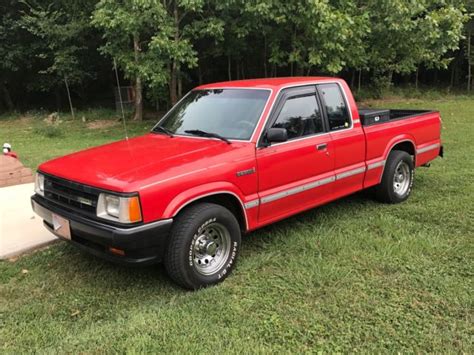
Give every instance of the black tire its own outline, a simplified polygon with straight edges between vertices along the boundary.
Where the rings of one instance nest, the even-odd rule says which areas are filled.
[[[222,282],[232,271],[237,259],[241,241],[241,232],[239,224],[235,216],[228,210],[220,205],[209,203],[198,203],[183,210],[176,218],[173,224],[164,261],[165,267],[170,277],[178,284],[185,288],[194,290]],[[217,268],[213,273],[213,268]]]
[[[386,163],[382,178],[381,183],[375,187],[375,197],[381,202],[394,204],[403,202],[410,196],[414,180],[414,168],[413,159],[411,155],[404,151],[395,150],[390,153]],[[403,190],[402,188],[400,192],[397,192],[396,182],[394,181],[397,169],[409,169],[406,178],[410,179],[405,183]]]

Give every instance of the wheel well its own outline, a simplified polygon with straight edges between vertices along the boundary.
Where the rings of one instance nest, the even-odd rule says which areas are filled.
[[[413,160],[415,160],[415,148],[412,142],[408,141],[403,141],[405,142],[401,142],[392,147],[391,151],[395,150],[404,151],[413,156]]]
[[[242,205],[238,198],[236,196],[226,193],[221,193],[213,195],[207,196],[196,200],[185,207],[189,207],[198,203],[206,202],[215,204],[220,205],[228,209],[236,218],[240,226],[242,232],[245,232],[247,230],[246,219]]]

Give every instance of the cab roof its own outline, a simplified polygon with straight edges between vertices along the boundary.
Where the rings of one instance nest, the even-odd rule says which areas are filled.
[[[196,87],[195,90],[215,89],[230,88],[245,88],[268,89],[277,90],[283,87],[295,85],[313,84],[319,82],[324,82],[331,81],[335,82],[343,80],[335,77],[281,77],[279,78],[268,78],[254,79],[230,81],[207,84]]]

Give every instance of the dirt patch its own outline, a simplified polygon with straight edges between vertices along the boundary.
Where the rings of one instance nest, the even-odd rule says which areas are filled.
[[[26,115],[24,116],[20,116],[17,121],[17,123],[24,124],[29,124],[33,121],[34,117],[32,116]]]
[[[117,121],[99,120],[101,121],[96,121],[90,122],[86,124],[86,127],[90,129],[101,129],[110,128],[115,126],[119,123]]]

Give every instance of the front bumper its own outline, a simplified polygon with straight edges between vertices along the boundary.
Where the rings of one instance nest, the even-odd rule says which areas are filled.
[[[67,240],[82,250],[107,260],[124,264],[153,264],[162,260],[167,243],[169,233],[173,220],[168,219],[126,228],[118,227],[86,218],[65,209],[49,201],[38,195],[31,196],[32,209],[44,220],[45,227],[59,238],[66,240],[55,233],[52,221],[52,213],[59,215],[68,220],[70,224],[71,236],[71,240]],[[110,252],[108,248],[116,248],[124,251],[124,255],[120,256]]]

